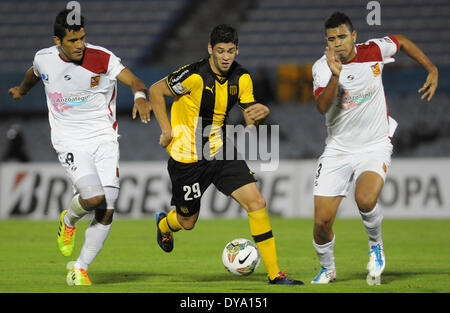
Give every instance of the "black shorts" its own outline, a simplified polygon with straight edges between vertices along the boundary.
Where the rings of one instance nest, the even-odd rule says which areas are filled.
[[[257,182],[244,160],[203,160],[192,163],[182,163],[170,158],[168,161],[168,170],[172,184],[172,196],[171,205],[176,206],[177,213],[188,218],[200,211],[200,201],[203,194],[212,183],[220,191],[227,196],[230,196],[233,191],[249,183]]]

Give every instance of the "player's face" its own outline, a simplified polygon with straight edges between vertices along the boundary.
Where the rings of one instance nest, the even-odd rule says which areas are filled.
[[[216,43],[213,48],[209,43],[208,49],[212,63],[213,71],[219,74],[226,74],[230,68],[235,58],[238,53],[238,48],[235,44],[230,42],[231,43]]]
[[[82,59],[84,54],[85,46],[85,32],[83,27],[78,31],[70,31],[66,29],[66,34],[61,42],[58,37],[55,40],[60,49],[63,58],[68,59],[68,61],[78,61]]]
[[[340,58],[341,62],[345,62],[350,60],[355,56],[354,47],[356,40],[356,31],[350,32],[346,24],[342,24],[335,28],[330,28],[326,29],[326,37],[329,48],[335,51],[335,52]]]

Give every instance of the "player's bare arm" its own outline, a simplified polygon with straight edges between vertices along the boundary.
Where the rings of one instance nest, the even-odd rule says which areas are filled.
[[[270,111],[268,107],[260,103],[256,103],[243,110],[244,119],[245,119],[247,126],[251,125],[255,125],[255,126],[270,113]]]
[[[9,89],[8,94],[12,95],[13,99],[16,100],[20,99],[25,95],[40,81],[40,77],[38,77],[34,74],[33,67],[30,67],[26,73],[23,82],[18,86],[13,87]]]
[[[332,73],[332,76],[328,84],[324,90],[318,96],[316,105],[318,109],[321,114],[326,114],[330,108],[337,96],[338,88],[339,78],[342,68],[342,64],[339,58],[336,54],[333,48],[327,47],[326,46],[325,53],[327,59],[327,63]]]
[[[172,139],[172,130],[169,118],[167,112],[166,107],[166,103],[164,97],[168,96],[173,97],[172,93],[165,82],[166,78],[165,78],[152,85],[149,89],[149,97],[151,105],[153,109],[154,114],[159,124],[161,129],[160,142],[159,142],[161,146],[166,147],[169,145]]]
[[[418,94],[423,92],[421,99],[427,98],[427,101],[430,101],[434,94],[437,88],[438,84],[438,69],[423,52],[422,50],[406,37],[403,35],[393,35],[399,41],[400,50],[416,61],[426,69],[429,73],[427,77],[426,81],[422,87],[418,90]]]
[[[138,112],[142,122],[146,123],[150,121],[151,106],[148,100],[147,102],[147,89],[144,83],[137,77],[127,68],[124,68],[117,77],[118,80],[131,88],[133,93],[135,96],[135,101],[134,106],[132,112],[132,118],[135,119]]]

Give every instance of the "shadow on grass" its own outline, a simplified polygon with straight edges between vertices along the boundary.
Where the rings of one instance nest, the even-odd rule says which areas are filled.
[[[222,274],[191,272],[193,273],[181,273],[177,272],[171,273],[164,273],[156,271],[127,272],[125,271],[118,272],[100,271],[93,271],[90,276],[93,281],[95,280],[95,284],[103,284],[124,283],[136,281],[143,281],[150,280],[153,278],[160,278],[167,281],[176,282],[228,282],[232,283],[245,282],[261,282],[259,281],[267,282],[267,275],[263,273],[256,273],[246,276],[239,276],[228,273],[224,270]]]
[[[267,281],[267,277],[266,274],[253,274],[246,276],[239,276],[224,272],[224,274],[203,274],[199,273],[182,275],[184,276],[179,280],[185,281],[200,282],[228,282],[232,283],[243,282],[254,282]]]
[[[421,277],[429,275],[450,275],[450,270],[434,270],[432,271],[429,270],[425,271],[420,271],[414,272],[410,271],[408,272],[392,271],[384,272],[382,275],[381,281],[384,286],[392,282],[401,281],[405,281],[410,280],[416,277]],[[338,272],[338,281],[366,280],[367,272],[355,272],[355,273],[348,275],[343,276],[339,276]]]
[[[137,281],[144,281],[151,277],[173,276],[171,275],[158,273],[148,272],[133,273],[125,272],[118,272],[114,273],[108,272],[97,272],[92,275],[92,279],[95,279],[95,284],[106,284],[123,283]]]

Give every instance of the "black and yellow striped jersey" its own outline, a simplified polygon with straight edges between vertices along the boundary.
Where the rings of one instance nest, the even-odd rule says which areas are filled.
[[[173,134],[173,138],[167,149],[170,156],[177,161],[185,163],[192,163],[204,158],[205,152],[210,157],[214,156],[223,146],[223,141],[225,137],[225,128],[229,112],[237,102],[242,109],[255,103],[252,80],[247,70],[236,62],[232,64],[226,76],[217,75],[211,69],[208,57],[200,61],[184,66],[166,77],[166,83],[175,97],[171,110],[171,123]]]

